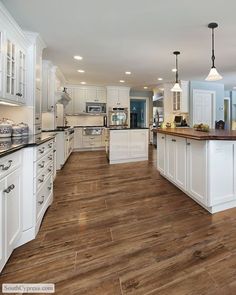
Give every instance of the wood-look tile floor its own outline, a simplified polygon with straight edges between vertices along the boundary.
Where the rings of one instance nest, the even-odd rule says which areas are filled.
[[[55,181],[55,193],[54,202],[47,212],[37,238],[15,250],[0,277],[0,283],[31,283],[48,282],[56,284],[56,294],[121,295],[155,295],[169,295],[236,294],[236,208],[212,216],[169,182],[160,176],[156,169],[155,150],[150,149],[150,161],[128,164],[108,165],[104,152],[87,152],[73,153]]]

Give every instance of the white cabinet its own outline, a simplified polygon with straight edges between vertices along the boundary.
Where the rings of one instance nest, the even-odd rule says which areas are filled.
[[[165,174],[165,164],[166,150],[166,146],[165,135],[158,133],[157,136],[157,167],[159,171],[163,174]]]
[[[9,257],[16,246],[16,243],[20,237],[21,233],[21,227],[22,229],[21,222],[22,218],[21,217],[21,185],[20,181],[21,173],[19,168],[11,174],[6,178],[6,189],[4,190],[5,194],[4,193],[5,201],[5,215],[6,249],[6,254],[7,258]]]
[[[207,142],[203,141],[193,140],[187,139],[187,170],[188,178],[187,189],[190,194],[197,200],[203,204],[207,206]]]
[[[3,56],[4,58],[3,49],[3,33],[4,32],[0,31],[0,97],[3,97],[3,72],[4,60]]]
[[[110,164],[129,162],[138,161],[143,161],[148,159],[148,139],[149,129],[137,129],[135,130],[130,129],[126,130],[110,130],[109,135],[109,142],[106,148],[110,147],[108,152]]]
[[[129,158],[129,131],[124,130],[118,131],[120,130],[116,130],[114,131],[110,131],[110,159],[113,159],[120,160]]]
[[[2,180],[0,182],[0,273],[6,262],[5,243],[5,207],[4,196],[5,182],[6,181]]]
[[[107,99],[108,109],[111,108],[119,107],[126,108],[130,108],[130,88],[128,87],[123,87],[107,86]]]
[[[17,87],[17,91],[16,95],[18,95],[18,101],[21,103],[25,103],[26,95],[26,54],[24,50],[23,49],[19,49],[18,52],[18,70]]]
[[[189,82],[187,81],[181,81],[180,84],[181,84],[182,92],[171,92],[172,94],[172,98],[173,112],[184,113],[188,113],[189,111]]]
[[[185,189],[186,189],[186,139],[178,137],[170,136],[166,136],[166,169],[165,173],[168,178],[177,184],[180,188]]]
[[[18,151],[0,159],[0,214],[0,272],[13,251],[17,246],[18,241],[22,233],[22,213],[21,209],[22,204],[21,177],[22,172],[21,169],[21,151]]]
[[[51,62],[47,60],[43,60],[42,77],[42,111],[44,112],[48,112],[53,111],[55,106],[56,92],[56,68]]]
[[[106,90],[104,87],[90,86],[81,86],[69,85],[67,86],[66,87],[68,92],[72,99],[72,101],[66,106],[65,110],[67,115],[71,115],[75,114],[86,113],[86,104],[87,102],[92,103],[92,102],[97,103],[106,103]]]
[[[74,88],[74,94],[73,101],[74,105],[73,108],[73,112],[74,114],[85,113],[86,111],[86,103],[88,95],[88,89],[85,87],[78,87]]]
[[[74,149],[79,149],[83,147],[82,135],[83,129],[81,128],[74,128]]]
[[[130,158],[139,158],[146,157],[146,156],[148,152],[148,143],[147,145],[149,133],[145,128],[145,130],[141,130],[141,129],[139,130],[132,130],[132,132],[130,132],[130,139],[129,137],[130,146],[129,148]]]

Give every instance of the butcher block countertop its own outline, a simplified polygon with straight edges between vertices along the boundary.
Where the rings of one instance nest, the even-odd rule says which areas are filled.
[[[159,128],[156,128],[152,130],[154,131],[152,132],[165,134],[169,135],[182,137],[191,139],[200,140],[236,140],[236,130],[218,130],[212,129],[208,132],[196,131],[192,128],[167,128],[163,129]]]

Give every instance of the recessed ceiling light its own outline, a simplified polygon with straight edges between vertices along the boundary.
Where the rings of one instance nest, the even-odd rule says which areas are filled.
[[[234,86],[233,89],[236,89],[236,86]]]
[[[158,80],[161,81],[164,79],[160,77],[159,76]]]
[[[77,56],[74,56],[74,59],[78,60],[82,60],[84,58],[80,56],[75,55]]]
[[[126,71],[125,74],[127,75],[131,75],[131,72],[130,71]]]
[[[121,83],[125,83],[125,81],[123,80],[118,81]]]
[[[78,70],[79,73],[84,73],[86,71],[82,70]]]
[[[146,86],[144,86],[144,89],[148,89],[148,87]]]
[[[177,70],[178,69],[174,68],[173,67],[172,72],[176,72]]]
[[[83,83],[83,85],[87,83],[85,82],[81,82],[82,85]]]
[[[164,91],[164,88],[160,88],[161,91]]]

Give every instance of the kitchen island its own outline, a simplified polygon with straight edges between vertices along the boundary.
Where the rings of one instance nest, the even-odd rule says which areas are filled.
[[[165,129],[155,129],[152,131],[157,133],[157,167],[161,175],[165,177],[211,213],[222,211],[236,206],[236,131],[216,130],[211,130],[207,132],[196,131],[190,128],[167,128]]]
[[[149,132],[149,128],[130,128],[118,129],[108,128],[106,138],[106,150],[108,159],[110,164],[124,163],[148,160],[148,154]]]

